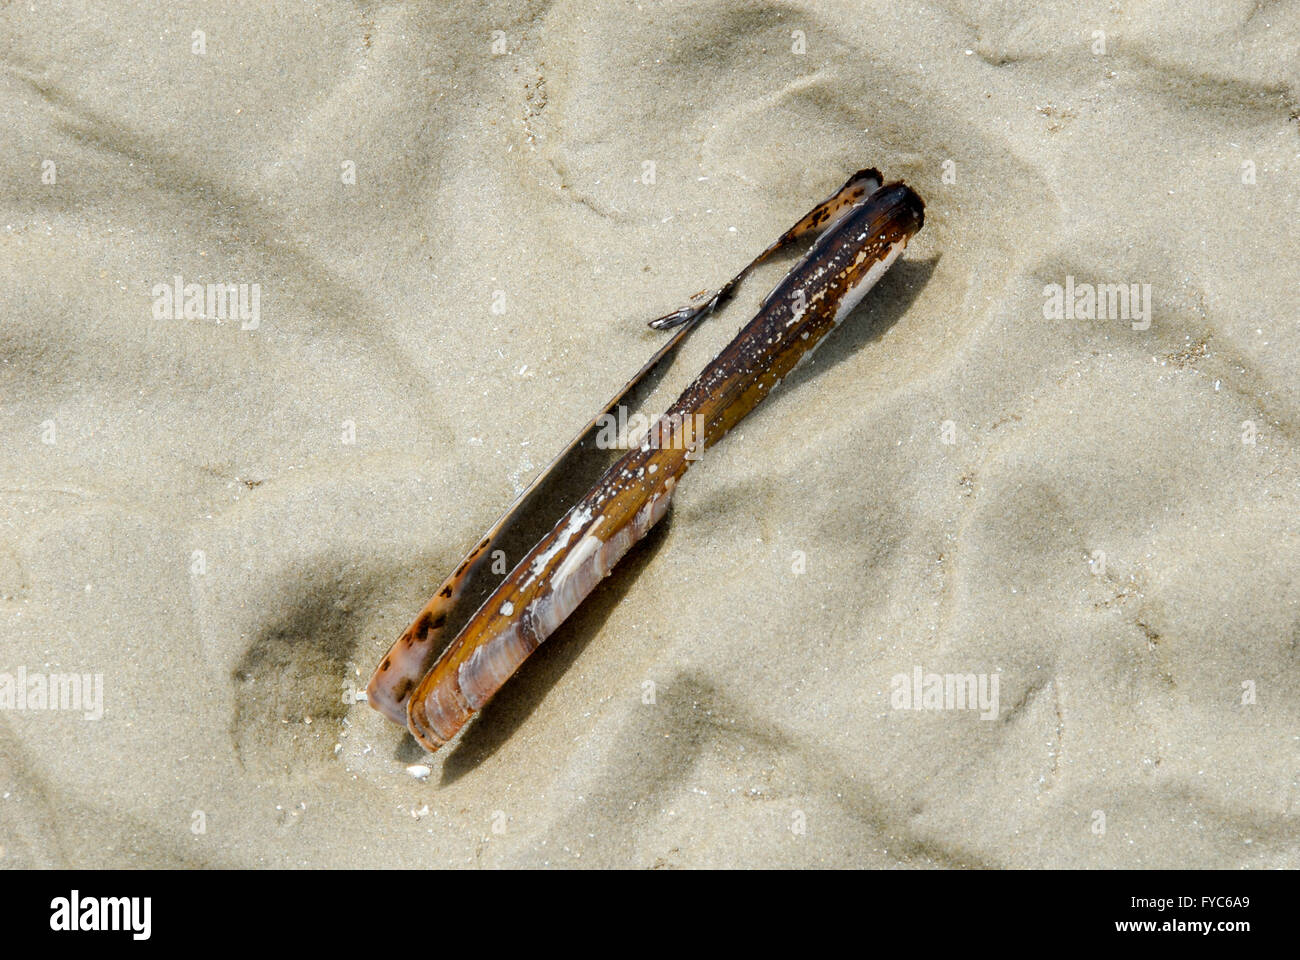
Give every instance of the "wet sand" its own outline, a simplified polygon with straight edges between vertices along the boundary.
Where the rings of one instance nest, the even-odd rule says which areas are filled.
[[[466,866],[1299,867],[1300,313],[1299,260],[1300,12],[1242,2],[1199,14],[1175,3],[1006,5],[686,3],[320,5],[0,7],[3,218],[0,222],[0,675],[0,839],[0,866]],[[355,697],[372,667],[482,530],[661,341],[644,321],[723,281],[857,168],[907,180],[927,201],[926,228],[820,352],[685,477],[668,517],[455,741],[432,757]],[[740,327],[791,260],[760,269],[732,305],[693,334],[646,404],[658,412]],[[91,677],[81,710],[18,705],[22,678]],[[232,284],[245,300],[224,318],[185,316],[186,284]],[[944,676],[972,678],[990,710],[948,700]],[[1078,308],[1051,315],[1054,285]],[[1107,288],[1089,319],[1084,285]],[[103,717],[87,717],[98,676]],[[1117,286],[1138,291],[1123,316]]]

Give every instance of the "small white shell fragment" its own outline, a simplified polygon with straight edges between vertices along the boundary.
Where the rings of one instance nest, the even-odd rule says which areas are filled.
[[[423,764],[413,764],[406,767],[406,772],[413,777],[422,780],[427,778],[431,772],[431,768]]]

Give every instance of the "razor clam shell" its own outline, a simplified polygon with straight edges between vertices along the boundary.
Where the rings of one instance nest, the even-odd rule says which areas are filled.
[[[457,671],[458,686],[472,711],[480,709],[529,655],[556,630],[610,572],[635,543],[642,539],[667,511],[675,481],[668,476],[665,489],[648,500],[629,523],[616,530],[605,540],[588,531],[570,551],[552,575],[549,590],[526,607],[522,615],[476,649]],[[598,517],[586,529],[591,531],[601,523]]]
[[[626,454],[523,560],[475,615],[421,681],[408,707],[408,726],[429,750],[444,744],[573,610],[628,550],[662,516],[677,480],[690,465],[681,449],[653,449],[647,444]],[[679,423],[699,416],[704,424],[702,444],[706,450],[752,410],[836,326],[899,255],[924,222],[924,202],[903,183],[890,183],[847,210],[765,299],[762,309],[696,378],[661,419]],[[572,521],[585,510],[596,519],[581,528]],[[541,570],[529,570],[541,558]]]

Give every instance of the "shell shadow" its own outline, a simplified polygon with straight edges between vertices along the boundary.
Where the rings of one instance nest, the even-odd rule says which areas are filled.
[[[599,584],[577,609],[523,664],[518,671],[500,691],[473,719],[453,745],[442,767],[441,786],[451,784],[486,760],[514,734],[543,700],[547,693],[582,652],[663,545],[672,516],[672,509],[620,562],[606,579]]]
[[[789,388],[795,388],[852,355],[865,345],[876,342],[906,314],[937,268],[942,254],[937,254],[925,260],[900,259],[880,280],[859,305],[826,337],[825,341],[806,363],[790,374],[785,381]]]

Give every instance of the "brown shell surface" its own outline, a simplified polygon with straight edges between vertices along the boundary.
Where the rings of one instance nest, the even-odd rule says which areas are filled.
[[[642,366],[587,424],[530,483],[489,529],[444,582],[406,630],[393,644],[373,672],[366,689],[369,705],[394,722],[404,726],[408,724],[408,702],[410,693],[432,664],[440,649],[445,625],[459,604],[467,583],[494,543],[549,475],[561,469],[568,456],[602,417],[613,412],[662,360],[666,358],[689,333],[698,318],[693,318],[674,333]]]

